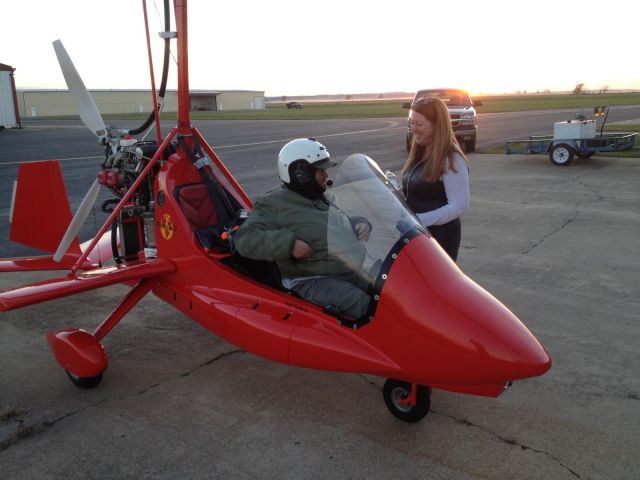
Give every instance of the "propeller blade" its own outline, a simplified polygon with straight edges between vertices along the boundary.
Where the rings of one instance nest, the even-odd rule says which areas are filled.
[[[73,241],[78,234],[97,199],[100,189],[100,185],[96,179],[82,201],[63,237],[53,257],[54,261],[59,262],[62,258]]]
[[[99,137],[104,137],[106,134],[106,127],[93,99],[83,82],[61,41],[57,40],[52,43],[64,77],[76,109],[83,122],[93,133]]]

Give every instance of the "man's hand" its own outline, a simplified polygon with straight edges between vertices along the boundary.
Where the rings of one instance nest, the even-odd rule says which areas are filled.
[[[309,245],[305,242],[301,240],[295,239],[291,254],[295,258],[299,260],[309,257],[313,251]]]
[[[366,242],[369,240],[371,232],[371,226],[367,223],[361,222],[354,225],[354,230],[359,240]]]

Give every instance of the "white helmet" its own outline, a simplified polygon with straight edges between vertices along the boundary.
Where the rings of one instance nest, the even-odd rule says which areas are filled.
[[[291,183],[291,166],[294,162],[300,161],[308,167],[326,169],[334,166],[338,163],[330,160],[330,155],[325,146],[320,143],[313,138],[300,138],[289,142],[280,150],[278,158],[278,168],[279,178],[286,183]]]

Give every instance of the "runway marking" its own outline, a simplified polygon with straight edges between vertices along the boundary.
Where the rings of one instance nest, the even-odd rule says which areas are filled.
[[[385,121],[387,125],[383,127],[365,130],[361,130],[321,135],[318,135],[317,138],[322,138],[342,136],[370,133],[383,130],[390,130],[402,128],[407,128],[403,123],[405,122]],[[227,149],[263,145],[278,143],[285,143],[291,140],[291,138],[283,139],[229,145],[212,145],[212,148],[217,149]],[[89,156],[85,157],[78,157],[60,158],[54,160],[63,161],[99,159],[104,157],[103,156]],[[30,161],[14,162],[0,162],[0,165],[17,165],[23,163],[29,163],[43,160],[28,160]]]
[[[369,133],[384,130],[392,130],[398,128],[407,128],[402,125],[398,125],[398,122],[392,121],[386,126],[379,128],[365,130],[361,130],[349,132],[344,132],[331,134],[319,135],[315,138],[321,138],[341,136],[354,135],[365,133]],[[285,143],[291,140],[290,136],[289,138],[285,139],[271,140],[267,141],[230,145],[216,145],[211,147],[216,149],[235,148],[270,144],[277,143]]]
[[[55,124],[51,124],[47,125],[41,124],[36,123],[22,122],[23,127],[28,127],[26,128],[35,130],[44,129],[59,129],[63,128],[66,129],[70,128],[81,129],[86,129],[87,127],[83,125],[75,125]]]
[[[99,159],[104,158],[104,155],[98,156],[76,157],[49,159],[29,160],[25,161],[9,162],[0,162],[0,165],[18,165],[24,163],[32,163],[42,161],[65,161],[78,160]]]

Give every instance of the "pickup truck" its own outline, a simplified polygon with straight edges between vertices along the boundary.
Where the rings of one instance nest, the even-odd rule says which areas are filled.
[[[412,102],[405,102],[402,107],[409,110],[416,100],[425,97],[435,97],[444,101],[447,105],[451,118],[453,130],[456,137],[462,148],[467,152],[475,152],[477,127],[477,115],[474,106],[482,106],[482,100],[472,101],[469,95],[466,91],[460,89],[446,88],[428,89],[418,91],[415,96]],[[408,152],[410,149],[412,140],[411,123],[412,112],[410,109],[408,117],[408,128],[406,136],[406,146]]]

